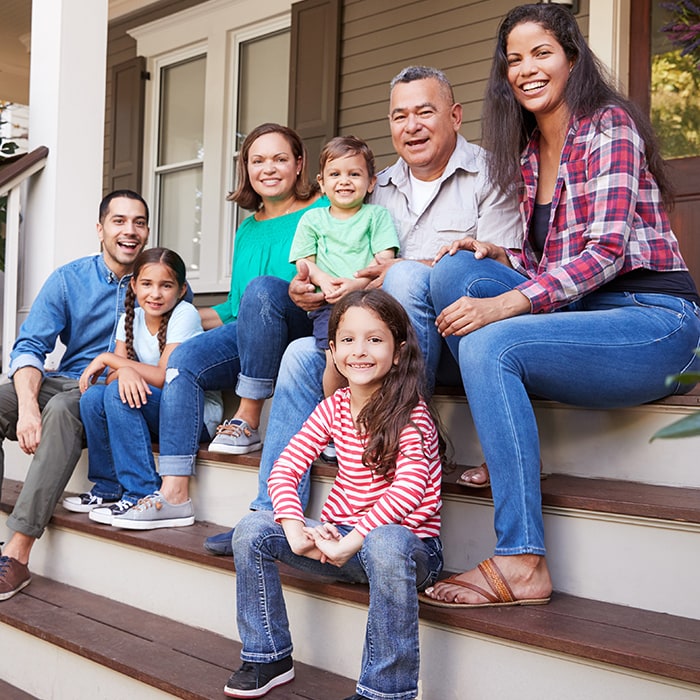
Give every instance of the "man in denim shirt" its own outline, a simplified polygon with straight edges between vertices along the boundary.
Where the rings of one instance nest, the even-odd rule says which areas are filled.
[[[129,190],[111,192],[101,202],[97,227],[102,253],[73,261],[55,270],[39,292],[13,346],[9,375],[13,382],[0,386],[0,439],[17,440],[22,450],[33,457],[27,476],[8,523],[13,532],[0,558],[0,600],[6,600],[30,583],[31,578],[28,567],[30,553],[36,539],[41,536],[81,454],[84,442],[83,426],[80,420],[78,379],[89,362],[101,352],[113,350],[118,319],[123,311],[125,291],[130,280],[134,261],[145,245],[149,235],[147,203],[137,194]],[[47,354],[53,350],[58,338],[66,348],[57,371],[47,372],[44,367]],[[0,479],[3,473],[4,456],[0,449]]]

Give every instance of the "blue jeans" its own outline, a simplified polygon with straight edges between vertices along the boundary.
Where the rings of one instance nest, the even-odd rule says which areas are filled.
[[[435,583],[443,565],[442,548],[439,538],[421,539],[401,525],[385,525],[369,531],[359,552],[341,568],[295,554],[291,551],[281,525],[275,522],[272,512],[257,512],[245,516],[236,527],[233,541],[237,595],[237,623],[243,646],[240,659],[247,662],[268,663],[280,660],[292,654],[292,642],[277,562],[282,562],[307,573],[350,583],[369,583],[370,598],[362,665],[357,687],[358,693],[373,700],[412,700],[416,697],[419,665],[418,599],[415,592]],[[338,527],[344,535],[351,527]]]
[[[108,500],[124,499],[132,503],[160,488],[160,478],[156,470],[152,450],[152,439],[157,438],[159,419],[160,389],[153,387],[146,403],[140,408],[132,408],[121,400],[117,380],[108,385],[97,384],[89,388],[80,398],[80,413],[88,443],[88,479],[94,483],[93,494]]]
[[[382,288],[399,301],[406,311],[413,325],[424,359],[426,371],[426,395],[431,396],[434,388],[443,345],[443,341],[435,326],[436,315],[430,293],[430,279],[431,267],[418,261],[403,260],[392,265],[385,276]]]
[[[282,358],[279,371],[275,395],[271,407],[260,462],[258,478],[258,494],[249,507],[253,510],[272,510],[272,503],[268,493],[267,482],[275,461],[306,420],[317,405],[323,398],[322,377],[325,366],[325,353],[317,348],[315,339],[311,336],[297,339],[289,345]],[[310,495],[310,472],[308,469],[299,485],[298,492],[302,505],[305,509]]]
[[[208,331],[181,344],[173,351],[169,359],[162,399],[160,427],[160,475],[188,476],[194,473],[195,461],[200,441],[210,438],[203,429],[204,390],[234,390],[241,398],[264,399],[272,396],[282,355],[290,340],[308,334],[312,328],[306,313],[294,304],[288,296],[288,283],[280,278],[267,276],[256,278],[249,283],[242,298],[237,321]]]
[[[463,337],[451,336],[447,341],[460,366],[465,391],[490,474],[495,508],[496,554],[509,555],[526,553],[545,554],[539,471],[539,440],[533,408],[528,394],[573,405],[595,408],[610,408],[636,405],[690,390],[690,385],[666,386],[666,376],[697,368],[700,362],[693,352],[700,342],[700,322],[696,306],[686,300],[663,294],[594,292],[555,313],[523,315],[493,323]],[[525,280],[521,274],[490,259],[477,260],[470,251],[442,258],[431,274],[431,293],[438,312],[463,296],[492,297],[512,289]]]

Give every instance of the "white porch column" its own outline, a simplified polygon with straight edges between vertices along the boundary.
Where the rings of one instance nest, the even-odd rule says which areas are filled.
[[[623,91],[627,92],[629,81],[629,34],[630,0],[590,0],[589,7],[589,45],[598,58],[607,66]]]
[[[43,172],[31,181],[28,189],[21,249],[21,277],[19,295],[20,322],[28,310],[41,285],[53,269],[77,257],[96,252],[99,248],[95,227],[102,188],[108,0],[32,0],[29,149],[44,145],[50,149],[47,164]]]

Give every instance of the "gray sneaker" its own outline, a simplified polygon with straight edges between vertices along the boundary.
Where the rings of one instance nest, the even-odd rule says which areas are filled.
[[[160,493],[156,491],[140,500],[124,514],[112,517],[111,526],[127,529],[140,530],[147,530],[160,528],[188,526],[194,524],[195,520],[193,507],[191,499],[181,504],[172,504],[167,502]]]
[[[234,418],[235,419],[225,420],[223,424],[219,425],[217,429],[217,434],[209,446],[209,451],[214,452],[234,454],[244,454],[261,449],[262,445],[258,429],[252,429],[246,421]]]

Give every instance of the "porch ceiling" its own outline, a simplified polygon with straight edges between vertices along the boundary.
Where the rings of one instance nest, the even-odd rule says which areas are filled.
[[[0,100],[4,100],[26,104],[29,100],[30,46],[32,0],[1,0],[0,5]],[[112,20],[162,0],[109,0],[109,19]]]

